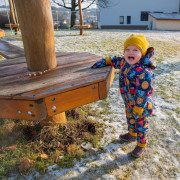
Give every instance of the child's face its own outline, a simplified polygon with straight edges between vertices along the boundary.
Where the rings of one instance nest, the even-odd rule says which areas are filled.
[[[142,55],[141,51],[135,46],[133,45],[128,46],[125,50],[124,55],[124,57],[127,62],[127,63],[132,65],[135,64],[141,59]]]

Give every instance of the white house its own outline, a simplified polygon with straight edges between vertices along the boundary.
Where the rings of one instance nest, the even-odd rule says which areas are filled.
[[[147,29],[148,27],[148,14],[151,13],[180,13],[180,0],[108,0],[109,4],[109,7],[105,8],[100,7],[97,3],[98,9],[98,28],[107,29]]]

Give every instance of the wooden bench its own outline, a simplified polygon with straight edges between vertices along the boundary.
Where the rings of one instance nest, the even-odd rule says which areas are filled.
[[[74,25],[73,28],[83,29],[92,27],[89,25]]]
[[[23,36],[23,42],[26,54],[26,58],[20,52],[19,54],[15,52],[13,59],[4,60],[0,62],[0,118],[18,119],[43,121],[53,123],[67,123],[65,113],[66,110],[105,98],[110,87],[114,75],[112,66],[99,69],[91,69],[91,66],[102,57],[85,52],[63,52],[55,54],[53,22],[51,16],[50,1],[38,0],[37,4],[32,0],[28,0],[25,4],[23,0],[19,0],[16,7],[19,17],[19,21],[21,25],[21,29]],[[36,72],[38,76],[30,75],[28,69]],[[10,52],[6,45],[1,49]],[[7,52],[4,52],[8,58]],[[39,22],[39,26],[35,25]],[[29,38],[29,34],[33,35]],[[38,73],[39,70],[43,71]]]
[[[77,28],[80,29],[80,35],[83,35],[83,32],[85,28],[90,28],[92,26],[88,25],[74,25],[73,28]]]
[[[17,35],[19,30],[20,30],[19,25],[20,24],[5,24],[5,27],[8,28],[13,28],[15,31],[16,36]]]
[[[19,28],[19,24],[5,24],[5,27],[10,28],[10,27],[15,28]]]
[[[59,52],[61,53],[56,53],[57,65],[56,69],[48,72],[41,76],[37,76],[32,78],[29,77],[25,57],[21,57],[5,60],[0,62],[0,110],[1,108],[0,118],[20,119],[29,120],[42,120],[73,108],[105,98],[113,80],[114,70],[111,66],[104,67],[106,68],[91,69],[91,66],[102,57],[86,52]],[[18,54],[22,56],[22,51]]]

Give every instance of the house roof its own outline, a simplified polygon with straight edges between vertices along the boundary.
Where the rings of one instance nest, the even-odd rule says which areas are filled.
[[[156,19],[167,20],[180,20],[180,14],[170,13],[150,13],[150,15]]]

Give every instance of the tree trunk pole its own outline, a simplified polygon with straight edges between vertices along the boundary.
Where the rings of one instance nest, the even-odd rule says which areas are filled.
[[[81,0],[79,0],[78,3],[79,9],[80,21],[80,25],[83,26],[84,24],[83,20],[83,16],[81,4]],[[83,34],[84,29],[82,28],[80,28],[80,35],[84,35]]]
[[[24,47],[26,60],[28,68],[31,71],[43,71],[52,69],[56,67],[57,65],[56,60],[54,40],[54,31],[53,22],[50,3],[49,0],[15,0],[15,2],[17,13],[19,20]],[[59,114],[52,117],[48,117],[46,120],[51,122],[62,123],[66,123],[66,119],[65,112]]]
[[[27,64],[29,70],[32,71],[42,71],[55,68],[57,64],[56,63],[55,49],[54,42],[54,30],[51,9],[49,1],[50,0],[15,0],[15,3],[19,19],[24,47]]]

